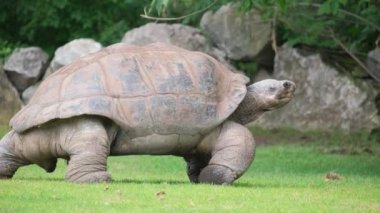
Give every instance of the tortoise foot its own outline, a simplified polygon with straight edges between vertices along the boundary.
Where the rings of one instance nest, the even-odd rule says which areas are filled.
[[[10,166],[6,164],[0,164],[0,179],[11,179],[13,176],[15,172],[15,169],[12,169],[11,166]]]
[[[103,171],[100,171],[96,172],[88,173],[79,177],[75,179],[68,179],[69,182],[80,183],[95,183],[106,182],[110,182],[111,180],[111,175],[107,172]]]
[[[234,180],[238,178],[238,176],[236,172],[235,172],[231,169],[227,167],[219,165],[209,165],[203,169],[200,174],[198,179],[200,183],[208,183],[213,184],[224,185],[232,183]]]

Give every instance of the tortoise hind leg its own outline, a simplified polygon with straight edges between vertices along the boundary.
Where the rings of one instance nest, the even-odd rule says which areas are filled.
[[[13,130],[12,130],[4,136],[0,141],[0,179],[8,179],[12,178],[14,174],[15,174],[19,167],[24,166],[30,164],[30,162],[22,158],[16,154],[16,149],[15,151],[16,143],[20,143],[20,139],[18,133],[17,133]]]
[[[106,129],[100,119],[85,117],[81,117],[76,124],[71,127],[75,129],[75,133],[70,139],[69,143],[64,148],[69,155],[70,159],[67,170],[66,177],[65,177],[67,181],[79,183],[88,182],[99,182],[110,181],[111,177],[107,171],[107,160],[110,150],[110,139]]]

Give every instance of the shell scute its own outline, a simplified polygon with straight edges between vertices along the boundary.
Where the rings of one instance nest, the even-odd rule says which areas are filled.
[[[151,94],[153,92],[149,87],[145,81],[141,73],[141,70],[136,59],[132,56],[127,54],[113,54],[108,56],[101,59],[99,63],[100,63],[105,73],[104,74],[106,77],[106,84],[110,84],[108,86],[110,95],[117,97],[128,97],[143,96]]]

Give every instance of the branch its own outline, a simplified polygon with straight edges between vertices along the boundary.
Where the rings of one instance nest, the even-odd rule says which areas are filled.
[[[355,18],[371,26],[377,30],[380,31],[380,26],[377,25],[358,15],[353,13],[346,10],[340,9],[338,9],[340,12],[344,14]],[[322,7],[321,6],[321,4],[313,3],[304,3],[300,2],[302,3],[298,3],[298,5],[303,6],[310,6],[318,8]]]
[[[272,27],[271,38],[272,42],[271,43],[273,51],[274,49],[275,55],[278,55],[278,49],[277,42],[276,38],[277,40],[276,31],[276,22],[277,18],[276,13],[275,13],[272,19]]]
[[[369,70],[358,57],[355,56],[343,43],[343,42],[338,39],[335,35],[335,34],[331,28],[330,30],[332,39],[349,55],[357,62],[360,66],[361,67],[373,78],[377,81],[380,82],[380,78],[377,76],[372,74]]]
[[[174,21],[183,19],[196,14],[201,13],[207,10],[213,6],[218,0],[216,0],[210,4],[206,7],[202,9],[195,11],[186,15],[181,16],[177,17],[169,18],[157,17],[153,17],[148,15],[145,9],[144,10],[144,14],[141,14],[140,16],[146,19],[160,21]]]

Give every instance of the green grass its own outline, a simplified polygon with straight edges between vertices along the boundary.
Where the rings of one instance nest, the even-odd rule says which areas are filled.
[[[2,125],[0,125],[0,136],[1,136],[5,135],[9,130],[10,132],[10,127]]]
[[[377,154],[364,152],[360,153],[338,154],[323,151],[320,147],[330,147],[324,143],[330,142],[337,144],[330,137],[319,140],[296,143],[279,142],[279,144],[259,146],[255,160],[249,171],[231,186],[219,186],[190,184],[185,173],[185,165],[181,158],[172,157],[133,156],[111,157],[108,162],[109,170],[115,180],[111,183],[91,184],[73,184],[64,182],[65,162],[60,160],[57,170],[50,174],[35,166],[29,166],[20,169],[12,180],[0,180],[0,212],[380,212],[380,158]],[[335,172],[341,176],[340,180],[325,180],[325,175],[330,172]],[[263,137],[267,132],[257,132],[258,137]],[[276,134],[270,134],[269,140],[276,139]],[[372,149],[378,148],[379,144],[373,143]],[[360,143],[357,147],[361,146],[369,141]],[[301,137],[294,133],[294,137]]]

